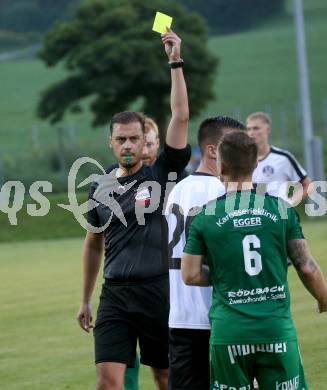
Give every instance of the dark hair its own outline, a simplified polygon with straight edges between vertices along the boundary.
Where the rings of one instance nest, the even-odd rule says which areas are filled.
[[[222,162],[223,162],[226,170],[226,174],[233,179],[235,179],[251,175],[256,166],[257,161],[258,149],[255,141],[244,132],[238,131],[233,131],[225,134],[222,138],[218,146],[218,152]]]
[[[110,123],[110,133],[112,136],[113,129],[113,125],[117,123],[120,124],[127,124],[135,122],[139,122],[141,124],[141,128],[143,133],[145,132],[145,118],[144,114],[139,112],[123,111],[124,112],[117,113],[114,115]]]
[[[205,119],[200,125],[198,132],[198,144],[201,150],[202,155],[206,145],[210,144],[216,146],[223,134],[223,129],[240,130],[246,130],[244,124],[237,120],[227,116],[216,116],[218,117],[213,117]]]

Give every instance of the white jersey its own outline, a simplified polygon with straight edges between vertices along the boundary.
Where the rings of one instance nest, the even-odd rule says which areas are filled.
[[[195,172],[177,184],[170,193],[167,203],[165,213],[168,222],[170,267],[169,273],[170,285],[170,303],[169,328],[196,329],[210,329],[208,314],[212,300],[212,287],[197,287],[185,285],[182,279],[181,272],[181,258],[186,242],[186,233],[195,214],[193,208],[200,208],[210,201],[217,198],[225,193],[225,188],[217,177],[205,173]]]
[[[307,173],[291,153],[282,149],[275,147],[271,147],[269,154],[264,159],[259,161],[257,166],[253,173],[252,179],[254,183],[267,183],[267,192],[271,195],[280,197],[288,201],[288,188],[287,182],[297,183],[302,181],[307,175]]]

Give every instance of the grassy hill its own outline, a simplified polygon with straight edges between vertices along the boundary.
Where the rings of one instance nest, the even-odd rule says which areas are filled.
[[[298,119],[298,76],[297,69],[293,17],[289,15],[258,30],[211,39],[210,48],[222,58],[218,76],[216,80],[217,101],[212,103],[203,115],[213,115],[218,112],[234,115],[238,115],[244,120],[249,113],[259,110],[268,110],[272,115],[274,124],[273,140],[282,146],[289,147],[297,152],[301,152],[301,131]],[[316,134],[327,138],[327,128],[324,129],[322,104],[326,97],[327,79],[324,74],[323,70],[327,65],[327,59],[324,40],[327,35],[327,3],[316,0],[303,2],[306,6],[306,29],[310,76],[313,118]],[[282,131],[283,123],[288,130],[288,137],[283,137]]]
[[[226,36],[214,37],[210,40],[210,48],[222,59],[215,85],[216,99],[199,118],[194,118],[191,123],[191,142],[195,143],[195,134],[198,123],[204,116],[222,113],[235,115],[244,120],[247,114],[255,110],[268,110],[273,115],[274,124],[273,141],[280,146],[288,147],[298,154],[302,153],[301,134],[296,103],[298,99],[297,74],[294,29],[292,16],[289,14],[256,30]],[[37,118],[35,109],[40,93],[46,86],[63,77],[64,68],[47,69],[39,60],[23,60],[0,64],[1,79],[0,100],[0,132],[1,136],[0,153],[5,161],[14,159],[17,154],[31,153],[43,147],[56,148],[58,141],[55,129]],[[304,0],[311,83],[311,90],[315,129],[316,133],[327,139],[327,128],[324,128],[323,117],[327,117],[327,80],[325,73],[327,62],[325,43],[327,36],[327,3],[322,0]],[[64,125],[67,142],[76,135],[77,143],[81,149],[87,151],[93,148],[100,148],[101,152],[105,152],[104,140],[107,129],[91,129],[91,116],[87,111],[77,116],[67,116]],[[325,99],[325,114],[322,104]],[[287,5],[290,11],[291,0]]]

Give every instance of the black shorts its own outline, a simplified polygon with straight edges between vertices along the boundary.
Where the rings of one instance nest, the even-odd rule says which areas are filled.
[[[210,330],[192,329],[185,329],[169,328],[169,390],[210,390],[209,347]]]
[[[169,288],[167,275],[135,283],[121,283],[105,281],[103,285],[94,329],[95,351],[95,362],[113,362],[124,363],[129,367],[134,367],[136,352],[136,345],[138,339],[140,351],[140,360],[142,364],[157,368],[168,368],[168,340]]]

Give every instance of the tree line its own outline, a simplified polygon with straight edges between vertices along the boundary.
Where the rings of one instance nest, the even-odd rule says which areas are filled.
[[[56,20],[61,20],[69,18],[74,13],[74,6],[81,0],[14,0],[0,0],[0,30],[14,31],[19,33],[34,32],[42,32],[48,30]]]
[[[107,123],[113,113],[121,111],[132,105],[139,104],[138,108],[154,118],[158,123],[160,129],[164,131],[169,111],[169,74],[161,46],[161,41],[151,30],[153,18],[157,9],[174,17],[173,27],[181,36],[184,41],[182,55],[185,60],[185,75],[188,87],[190,108],[193,116],[197,116],[215,96],[213,90],[219,59],[211,53],[207,47],[208,37],[206,25],[198,12],[193,12],[189,9],[205,12],[213,25],[214,21],[220,21],[229,24],[239,24],[240,28],[251,21],[239,21],[245,19],[247,15],[263,15],[265,10],[270,10],[271,15],[281,11],[284,0],[207,0],[203,2],[192,0],[177,2],[173,0],[83,0],[70,20],[58,24],[46,34],[43,49],[40,54],[46,65],[51,67],[63,63],[68,70],[67,77],[50,86],[42,93],[38,106],[38,116],[53,123],[62,121],[67,112],[79,112],[83,106],[82,102],[88,97],[94,125],[101,125]],[[182,2],[189,3],[187,9]]]
[[[285,0],[186,0],[180,0],[176,2],[185,6],[188,10],[196,12],[203,16],[207,23],[211,33],[228,33],[255,27],[258,24],[262,23],[267,19],[281,15],[284,11],[285,5]],[[76,6],[82,3],[88,3],[88,0],[0,0],[0,30],[6,30],[20,32],[26,32],[37,31],[42,32],[48,30],[52,26],[55,21],[60,20],[68,19],[74,14]],[[107,0],[107,4],[110,9],[112,0]],[[144,2],[152,3],[150,1],[144,0]]]

